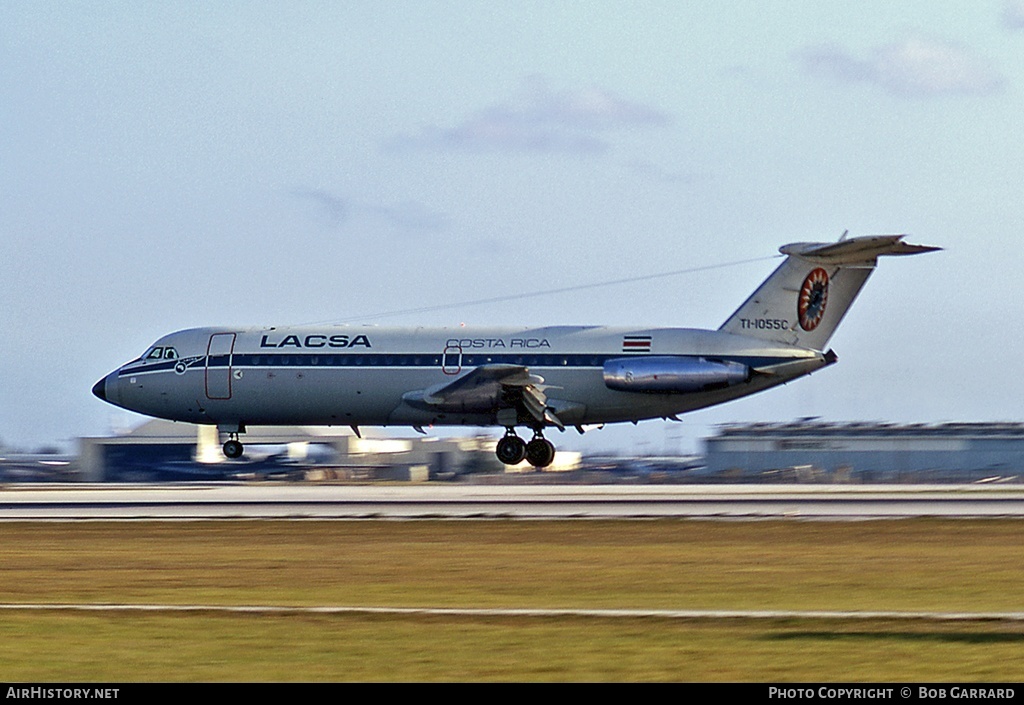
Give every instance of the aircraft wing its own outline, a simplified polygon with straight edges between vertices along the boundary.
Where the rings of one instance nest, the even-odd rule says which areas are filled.
[[[501,409],[515,409],[524,411],[538,421],[550,423],[561,429],[565,426],[548,406],[543,377],[530,372],[526,366],[505,364],[491,364],[478,367],[467,374],[447,383],[405,394],[403,399],[413,405],[435,409],[439,411],[480,413],[495,412]]]

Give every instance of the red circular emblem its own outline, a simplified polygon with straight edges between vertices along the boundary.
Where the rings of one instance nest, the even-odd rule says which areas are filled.
[[[826,271],[821,268],[816,268],[807,275],[801,287],[798,300],[798,318],[800,326],[806,331],[813,331],[822,320],[827,305],[829,279]]]

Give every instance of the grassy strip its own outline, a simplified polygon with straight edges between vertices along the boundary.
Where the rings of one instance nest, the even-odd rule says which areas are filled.
[[[1020,548],[1024,523],[1006,520],[913,520],[867,523],[659,521],[510,521],[322,522],[254,521],[174,523],[0,523],[0,602],[443,606],[470,607],[980,611],[1024,611],[1020,590],[1024,569]],[[721,623],[636,619],[426,617],[422,616],[8,613],[0,616],[0,680],[949,680],[1021,680],[1022,627],[1012,625],[729,621]]]
[[[851,625],[813,620],[765,623],[739,620],[720,623],[652,619],[620,620],[567,618],[486,619],[455,617],[180,615],[92,615],[44,614],[0,616],[0,676],[4,681],[487,681],[949,681],[1020,681],[1024,676],[1020,655],[1024,634],[1019,626],[894,624],[881,621]]]

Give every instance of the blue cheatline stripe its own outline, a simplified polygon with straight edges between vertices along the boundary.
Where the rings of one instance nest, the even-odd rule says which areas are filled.
[[[119,376],[125,376],[143,373],[157,372],[167,370],[173,370],[179,360],[168,360],[156,363],[146,364],[136,367],[130,367],[127,366],[135,363],[129,363],[118,370]]]
[[[191,365],[189,369],[218,368],[231,366],[237,368],[289,367],[316,368],[428,368],[441,367],[444,356],[438,353],[353,353],[331,354],[261,353],[251,354],[217,355]],[[462,354],[460,364],[463,370],[490,364],[504,364],[525,366],[531,368],[601,368],[608,360],[634,356],[639,358],[651,356],[647,350],[631,354],[622,352],[596,354],[501,354],[485,353]],[[794,361],[795,358],[759,356],[718,356],[678,355],[678,357],[705,357],[738,362],[754,368]],[[128,369],[122,368],[118,374],[126,375],[156,372],[174,369],[177,359]],[[444,366],[453,367],[460,363],[448,356]]]

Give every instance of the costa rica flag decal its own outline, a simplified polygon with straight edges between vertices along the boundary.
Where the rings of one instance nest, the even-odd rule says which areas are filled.
[[[820,323],[826,309],[828,296],[829,278],[827,272],[821,268],[816,268],[807,275],[800,289],[798,300],[798,318],[800,326],[806,331],[813,331]]]
[[[652,340],[652,336],[646,335],[624,335],[622,345],[622,352],[641,353],[647,353],[651,352]]]

